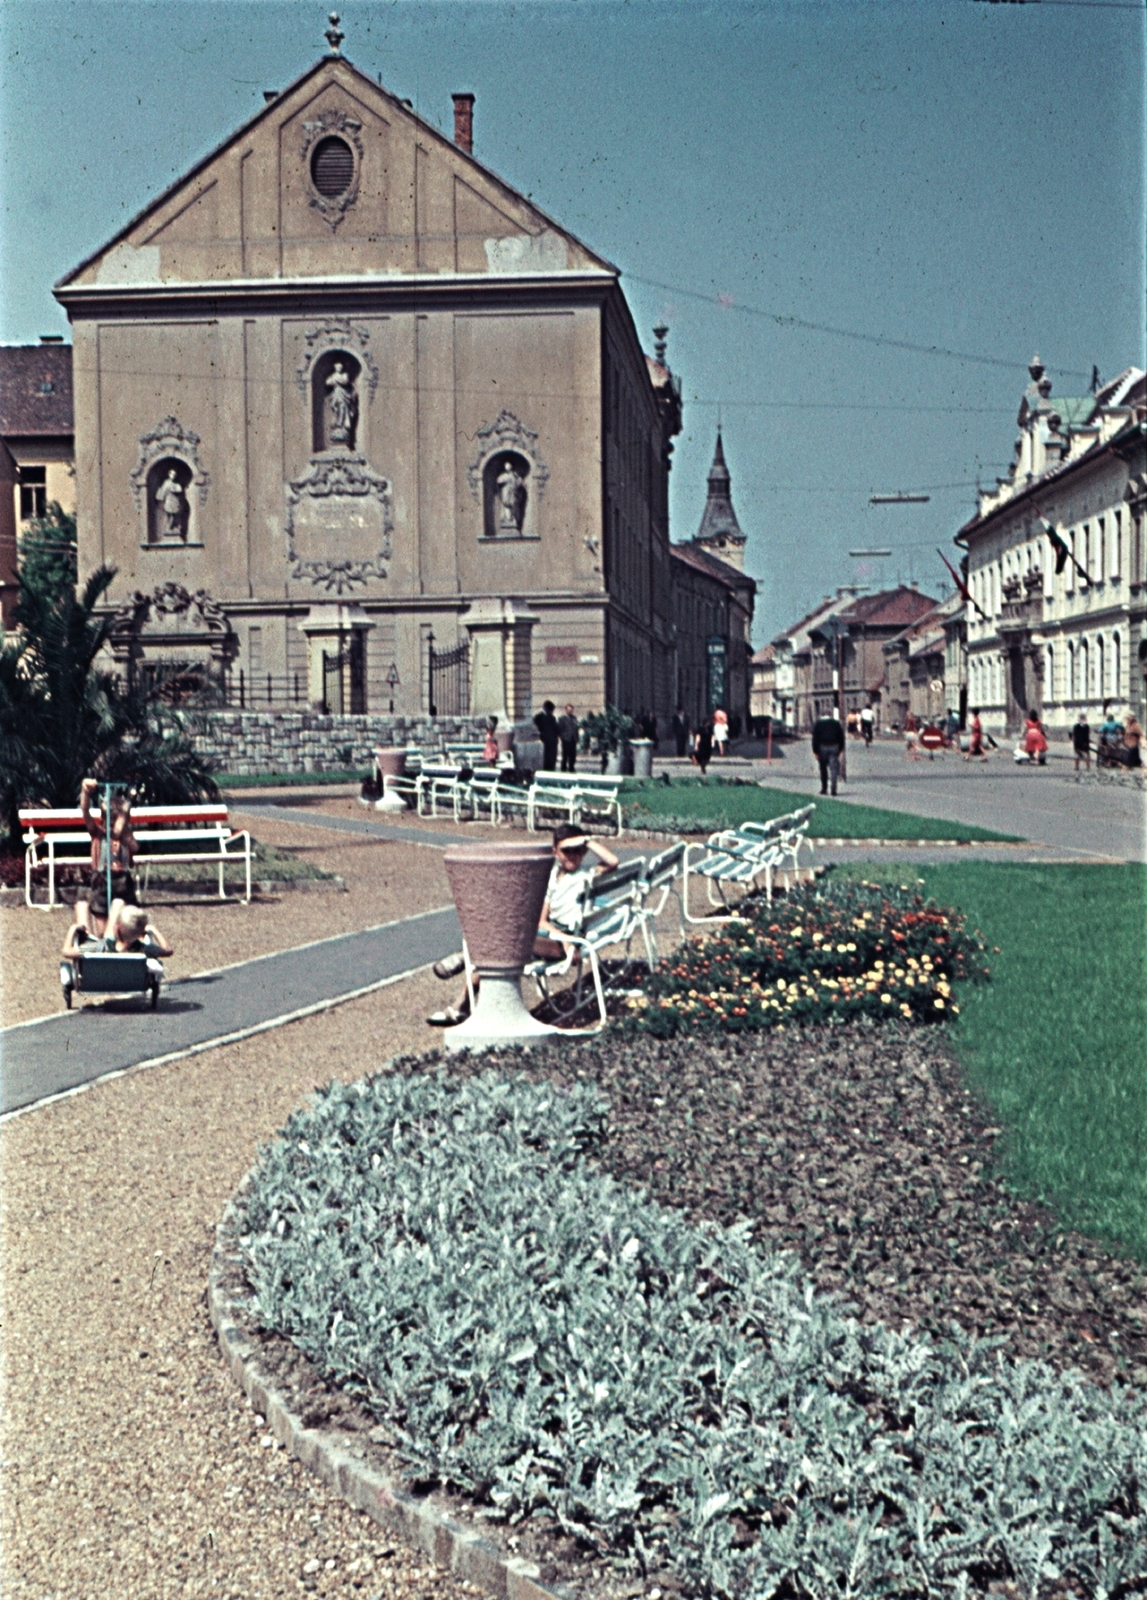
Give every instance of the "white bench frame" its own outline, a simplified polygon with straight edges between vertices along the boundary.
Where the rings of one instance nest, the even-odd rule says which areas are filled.
[[[251,900],[251,839],[248,830],[233,831],[228,820],[218,820],[219,805],[185,806],[133,807],[132,828],[137,846],[131,867],[144,866],[140,895],[147,891],[151,866],[157,863],[192,862],[217,864],[219,899],[227,900],[224,878],[226,866],[243,861],[245,877],[244,904]],[[25,904],[49,912],[63,903],[56,898],[56,871],[59,866],[90,866],[92,837],[85,826],[74,830],[60,823],[83,822],[80,808],[57,810],[21,808],[18,819],[25,827]],[[32,897],[32,870],[45,866],[48,871],[48,903],[39,906]],[[167,821],[186,818],[186,826],[163,827],[149,824],[149,814],[159,813]],[[149,844],[174,843],[189,847],[183,850],[151,852]],[[212,820],[196,822],[209,812]],[[41,818],[41,829],[36,828],[36,818]]]
[[[527,828],[535,832],[539,811],[555,812],[565,816],[571,825],[581,822],[587,812],[614,818],[617,835],[622,833],[622,811],[619,795],[623,779],[619,776],[593,775],[576,773],[539,772],[529,790],[529,805],[527,811]]]
[[[809,806],[765,822],[746,822],[736,830],[723,830],[712,835],[704,845],[693,843],[686,847],[684,862],[683,914],[688,923],[709,924],[739,919],[740,914],[734,908],[722,917],[692,915],[689,906],[689,875],[700,876],[709,880],[709,905],[728,907],[723,885],[736,883],[748,891],[754,887],[758,878],[764,876],[767,901],[772,901],[774,873],[784,872],[788,888],[790,873],[799,869],[799,854],[802,843],[813,849],[806,832],[815,807]],[[690,851],[707,851],[707,855],[694,866],[690,859]],[[715,885],[719,892],[719,899],[714,896]]]
[[[550,979],[569,973],[579,952],[587,955],[600,1019],[594,1033],[605,1027],[608,1019],[605,996],[609,985],[603,982],[599,953],[614,946],[623,946],[626,967],[633,938],[640,931],[645,948],[646,964],[652,969],[658,957],[645,910],[647,864],[641,856],[601,875],[587,886],[578,934],[562,932],[557,938],[572,947],[562,960],[551,962],[541,957],[528,964],[524,973],[532,978],[541,997],[548,1001]],[[579,968],[572,1016],[583,1007],[584,962]]]

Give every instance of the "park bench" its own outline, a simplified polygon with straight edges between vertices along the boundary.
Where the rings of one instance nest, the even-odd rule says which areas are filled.
[[[659,957],[656,938],[656,921],[661,916],[671,894],[677,901],[681,937],[685,935],[684,906],[677,885],[683,874],[686,843],[678,842],[650,859],[647,863],[639,885],[641,897],[641,913],[645,923],[647,945],[655,962]]]
[[[387,774],[382,776],[382,797],[392,793],[398,795],[407,806],[413,804],[417,810],[419,795],[419,781],[425,762],[424,754],[420,747],[408,746],[405,753],[405,771],[400,774]]]
[[[562,960],[537,959],[526,966],[525,973],[533,979],[542,999],[550,1000],[552,979],[566,974],[577,964],[577,978],[572,990],[573,1002],[568,1014],[573,1017],[590,999],[584,992],[587,960],[602,1027],[607,1022],[606,995],[625,982],[630,962],[629,949],[636,934],[642,934],[647,965],[651,968],[657,959],[645,908],[647,864],[644,857],[638,857],[593,879],[587,886],[577,933],[562,933],[561,940],[572,947]],[[619,948],[623,954],[612,973],[601,961],[602,952]]]
[[[455,821],[461,821],[463,809],[468,805],[469,769],[455,763],[446,764],[425,762],[417,779],[416,802],[419,815],[439,816],[439,805],[449,806]]]
[[[251,899],[251,840],[248,831],[231,829],[225,803],[180,805],[141,805],[132,808],[132,826],[137,846],[133,866],[145,869],[139,893],[146,892],[151,867],[157,863],[209,863],[217,866],[220,899],[227,899],[224,877],[225,867],[243,863],[245,878],[244,904]],[[56,897],[56,871],[61,867],[90,866],[91,841],[80,808],[21,808],[18,813],[25,846],[25,904],[33,906],[33,872],[47,868],[48,904],[39,909],[52,909],[61,903]]]
[[[622,781],[619,776],[612,776],[544,771],[537,773],[529,791],[529,804],[527,810],[527,828],[535,832],[540,815],[546,814],[562,816],[571,824],[612,821],[618,834],[622,832],[622,812],[618,796]]]
[[[809,806],[764,823],[747,822],[735,830],[723,830],[711,835],[705,845],[693,844],[686,847],[684,862],[683,915],[691,923],[727,921],[739,915],[730,905],[727,895],[728,886],[734,885],[746,892],[756,887],[758,879],[764,879],[767,900],[772,900],[774,875],[783,871],[788,888],[791,874],[799,869],[799,853],[803,843],[813,848],[807,837],[807,829],[815,807]],[[691,874],[707,879],[710,907],[726,909],[728,915],[716,917],[711,914],[696,916],[689,909],[689,879]],[[691,851],[704,852],[695,863],[691,858]]]

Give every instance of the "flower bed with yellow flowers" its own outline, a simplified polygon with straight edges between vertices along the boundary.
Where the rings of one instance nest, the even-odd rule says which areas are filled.
[[[968,932],[959,913],[925,902],[917,895],[875,884],[830,881],[798,892],[782,902],[752,896],[741,904],[739,919],[722,924],[703,939],[689,941],[655,970],[641,995],[630,1002],[629,1026],[664,1037],[698,1029],[745,1033],[792,1022],[806,1023],[864,1016],[920,1023],[942,1021],[959,1010],[954,988],[963,981],[986,981],[985,948],[978,934]]]

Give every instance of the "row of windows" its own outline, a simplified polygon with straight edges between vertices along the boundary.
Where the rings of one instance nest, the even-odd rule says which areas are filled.
[[[999,616],[1006,597],[1005,589],[1018,581],[1021,586],[1015,598],[1026,598],[1032,593],[1051,599],[1074,593],[1078,586],[1085,594],[1089,585],[1122,582],[1129,553],[1132,561],[1131,578],[1137,578],[1142,560],[1141,542],[1142,536],[1141,519],[1135,518],[1131,529],[1132,550],[1126,548],[1127,531],[1122,510],[1117,508],[1061,534],[1069,552],[1061,573],[1056,574],[1056,556],[1048,540],[1042,536],[1006,551],[999,560],[972,571],[969,586],[974,601],[991,617]],[[1029,590],[1022,581],[1038,567],[1043,581]],[[1080,569],[1088,576],[1089,584],[1085,584]]]
[[[1044,701],[1048,703],[1118,700],[1122,695],[1123,641],[1117,632],[1107,637],[1099,633],[1091,639],[1072,640],[1059,647],[1050,643],[1045,646]],[[972,704],[997,705],[1005,701],[1006,664],[1000,656],[991,655],[971,659],[969,666],[969,699]]]

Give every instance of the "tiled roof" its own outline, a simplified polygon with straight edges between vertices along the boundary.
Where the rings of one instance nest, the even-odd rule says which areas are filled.
[[[754,665],[769,665],[775,662],[776,651],[774,644],[768,644],[753,654],[750,661]]]
[[[905,585],[900,585],[895,589],[861,597],[840,614],[843,620],[874,626],[903,628],[917,621],[938,604],[935,599]]]
[[[0,435],[7,437],[36,435],[69,436],[73,434],[72,348],[66,345],[0,346]]]
[[[671,555],[710,577],[714,578],[733,590],[756,592],[756,581],[726,562],[691,543],[670,544]]]

